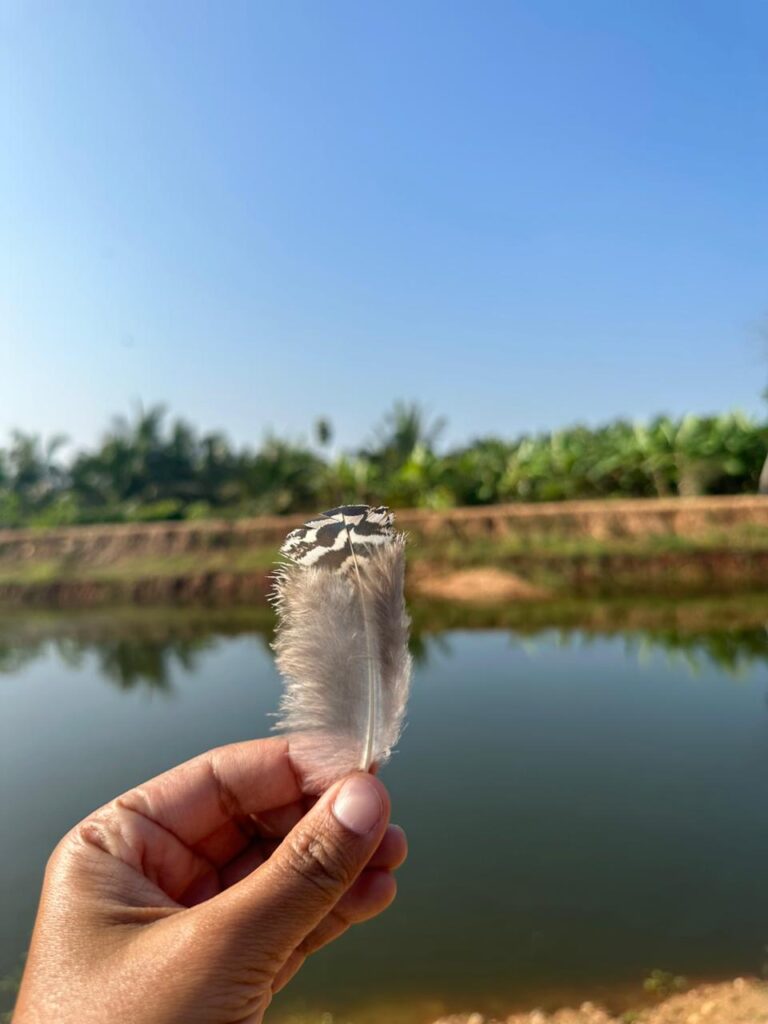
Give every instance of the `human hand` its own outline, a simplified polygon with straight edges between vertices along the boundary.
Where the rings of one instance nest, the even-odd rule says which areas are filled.
[[[377,915],[394,899],[396,886],[391,872],[405,859],[406,843],[401,829],[388,825],[389,801],[383,785],[370,775],[356,774],[337,784],[315,802],[305,796],[291,762],[285,737],[235,744],[210,751],[120,796],[82,821],[59,843],[48,865],[34,933],[14,1019],[15,1024],[83,1024],[259,1024],[272,997],[295,974],[307,956],[340,935],[349,925]]]

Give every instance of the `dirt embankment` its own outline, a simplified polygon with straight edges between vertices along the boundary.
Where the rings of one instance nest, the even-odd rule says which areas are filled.
[[[204,603],[214,605],[265,604],[272,585],[269,573],[265,571],[239,573],[218,571],[150,576],[131,579],[65,579],[41,582],[0,582],[0,607],[63,608],[84,608],[124,604],[155,605],[179,604],[184,605]]]
[[[411,535],[409,588],[412,594],[438,600],[486,603],[545,600],[551,597],[726,593],[764,589],[768,580],[768,498],[738,496],[689,499],[574,502],[458,509],[438,513],[420,510],[398,512],[398,524]],[[69,607],[117,603],[205,603],[224,604],[262,602],[269,588],[269,573],[282,538],[305,517],[293,516],[226,522],[122,524],[47,530],[0,530],[0,604]]]
[[[491,603],[509,600],[541,600],[565,595],[601,597],[660,594],[691,596],[712,593],[728,594],[764,590],[768,584],[768,551],[716,549],[672,552],[553,555],[546,553],[510,556],[504,559],[504,568],[489,567],[461,570],[423,564],[414,567],[412,588],[415,593],[430,598],[478,603]]]
[[[398,511],[398,526],[418,538],[471,540],[479,538],[564,536],[599,540],[660,536],[693,537],[735,526],[751,525],[768,528],[768,498],[759,496],[719,496],[695,498],[647,499],[563,502],[486,506],[439,511],[408,510]],[[287,531],[304,522],[304,514],[229,521],[212,519],[198,522],[171,522],[140,524],[113,524],[49,529],[0,529],[0,563],[13,560],[65,558],[97,564],[107,564],[126,557],[161,556],[216,550],[230,550],[279,545]]]

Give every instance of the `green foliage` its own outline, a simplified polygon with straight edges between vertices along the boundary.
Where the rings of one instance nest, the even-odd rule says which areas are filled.
[[[679,975],[675,975],[671,972],[656,968],[643,982],[643,988],[648,992],[663,998],[684,991],[688,986],[688,980],[683,976]]]
[[[621,419],[597,428],[581,426],[508,440],[491,436],[445,452],[437,448],[445,422],[430,419],[416,403],[397,403],[381,422],[366,448],[332,457],[309,445],[267,435],[259,447],[234,448],[223,434],[200,434],[182,419],[168,421],[163,407],[139,408],[132,419],[117,417],[94,450],[74,453],[65,464],[60,456],[63,437],[47,440],[15,431],[6,450],[0,449],[0,526],[43,526],[112,521],[138,521],[290,513],[355,501],[438,509],[458,505],[483,505],[501,502],[755,492],[768,448],[768,426],[737,413],[677,419],[661,416],[641,425]],[[326,449],[333,436],[332,424],[323,418],[315,424],[316,445]]]
[[[170,521],[184,519],[184,505],[179,499],[167,498],[162,500],[131,506],[125,509],[124,519],[131,522],[144,522],[162,520]]]
[[[184,508],[184,519],[192,521],[197,521],[211,518],[213,514],[211,504],[207,501],[196,501],[191,503]]]

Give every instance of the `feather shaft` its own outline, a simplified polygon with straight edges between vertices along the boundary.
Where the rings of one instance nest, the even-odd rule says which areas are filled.
[[[341,513],[344,522],[347,535],[347,541],[351,554],[360,597],[362,618],[366,641],[368,678],[368,711],[366,727],[366,732],[360,764],[360,770],[367,771],[371,768],[373,761],[373,750],[376,727],[377,707],[377,696],[378,684],[376,666],[374,660],[371,624],[369,620],[366,597],[357,556],[355,552],[345,514]]]

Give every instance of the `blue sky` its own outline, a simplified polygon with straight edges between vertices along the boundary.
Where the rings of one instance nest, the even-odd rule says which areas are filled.
[[[268,427],[297,438],[322,414],[334,420],[339,444],[355,446],[395,398],[415,399],[450,420],[449,440],[670,411],[762,410],[760,394],[768,379],[768,339],[759,335],[768,314],[768,6],[760,0],[580,0],[373,0],[178,2],[0,0],[0,436],[13,425],[91,442],[114,413],[160,400],[205,428],[224,427],[237,441],[258,440]]]

